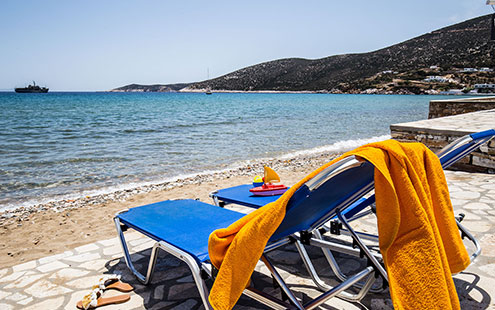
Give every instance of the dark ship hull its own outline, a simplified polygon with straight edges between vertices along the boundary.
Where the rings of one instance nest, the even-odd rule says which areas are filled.
[[[33,88],[15,88],[15,92],[18,93],[47,93],[49,89],[44,87],[42,88],[35,89]]]

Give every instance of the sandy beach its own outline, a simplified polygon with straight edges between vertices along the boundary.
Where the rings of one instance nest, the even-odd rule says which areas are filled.
[[[199,199],[204,202],[213,203],[208,194],[214,190],[252,182],[253,176],[262,174],[264,164],[274,168],[279,174],[283,183],[289,186],[295,183],[312,171],[338,155],[322,153],[309,156],[307,155],[285,160],[273,160],[222,172],[183,179],[165,183],[152,185],[129,190],[91,197],[83,197],[79,199],[53,202],[47,204],[34,206],[0,214],[0,267],[9,267],[20,263],[63,252],[85,244],[116,236],[115,228],[112,220],[115,213],[124,209],[170,199]]]

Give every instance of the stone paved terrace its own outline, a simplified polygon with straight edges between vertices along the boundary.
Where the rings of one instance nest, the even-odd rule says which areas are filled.
[[[160,255],[153,282],[148,286],[141,285],[130,273],[125,265],[117,238],[112,238],[76,248],[72,250],[0,270],[0,310],[19,309],[76,309],[75,304],[104,273],[117,273],[122,275],[124,281],[131,283],[135,288],[130,300],[124,304],[107,306],[102,308],[106,310],[121,309],[203,309],[198,293],[186,266],[172,256]],[[495,309],[495,175],[447,171],[446,173],[455,211],[465,213],[466,217],[463,223],[480,241],[483,248],[481,256],[463,272],[453,276],[461,302],[462,309]],[[317,293],[294,247],[288,246],[283,250],[271,252],[269,256],[280,268],[282,275],[297,293],[298,297],[306,300]],[[388,292],[367,295],[361,305],[352,304],[339,299],[332,299],[319,309],[391,309]],[[135,232],[125,232],[138,268],[143,270],[153,242],[149,239]],[[310,248],[310,254],[325,279],[331,283],[335,283],[335,279],[326,264],[323,256],[318,249]],[[279,295],[279,291],[273,288],[271,280],[263,277],[262,273],[267,273],[266,268],[259,265],[254,275],[253,280],[257,286],[268,292]],[[352,272],[363,264],[359,260],[341,255],[337,257],[344,272]],[[267,308],[244,296],[234,309],[265,309]],[[375,221],[370,217],[358,224],[360,229],[372,232]],[[106,296],[117,294],[117,292],[107,291]]]
[[[489,129],[495,129],[495,109],[487,110],[445,117],[391,125],[391,137],[399,141],[415,141],[422,142],[435,152],[461,136]],[[481,147],[480,151],[474,152],[455,165],[456,168],[464,171],[481,172],[495,172],[495,140],[493,140]]]

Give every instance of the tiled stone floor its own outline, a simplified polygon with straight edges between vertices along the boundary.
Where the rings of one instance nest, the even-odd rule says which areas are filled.
[[[426,132],[440,132],[445,134],[454,132],[458,136],[477,132],[493,128],[495,116],[495,109],[491,110],[487,110],[461,114],[432,119],[421,120],[410,122],[391,125],[391,128],[410,129],[420,129]]]
[[[187,267],[176,259],[162,253],[158,261],[154,279],[150,285],[142,286],[129,272],[123,260],[118,238],[114,238],[85,245],[66,252],[0,270],[0,310],[21,309],[76,309],[76,303],[104,273],[117,273],[122,275],[124,281],[131,283],[135,288],[129,301],[123,304],[103,307],[104,310],[122,309],[204,309]],[[463,309],[495,309],[495,206],[495,175],[454,172],[446,172],[453,202],[456,213],[465,213],[466,217],[463,223],[481,242],[483,249],[481,256],[463,272],[454,276],[455,282]],[[305,300],[319,293],[315,289],[294,247],[289,245],[282,250],[272,252],[268,255],[280,269],[282,275],[301,299]],[[391,309],[388,292],[374,294],[370,294],[359,304],[353,304],[334,298],[327,302],[321,309]],[[135,232],[125,232],[138,269],[144,270],[146,266],[146,258],[153,241]],[[310,254],[325,279],[331,283],[336,282],[320,250],[309,247]],[[253,280],[256,286],[264,291],[279,295],[279,291],[273,288],[271,279],[264,277],[261,273],[267,273],[266,268],[258,265]],[[337,258],[344,272],[351,273],[362,265],[359,260],[339,255]],[[267,308],[243,295],[234,309],[265,309]],[[373,220],[369,219],[358,224],[360,229],[370,230],[373,225]],[[121,293],[108,291],[104,294],[109,296]]]

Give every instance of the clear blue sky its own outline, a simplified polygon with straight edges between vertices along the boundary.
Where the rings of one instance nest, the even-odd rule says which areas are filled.
[[[209,67],[210,79],[244,67],[271,60],[290,57],[319,58],[337,54],[365,52],[385,47],[460,21],[493,12],[484,0],[349,1],[323,0],[291,1],[259,0],[243,1],[150,1],[105,0],[93,1],[39,1],[0,0],[0,90],[10,90],[18,86],[24,86],[33,80],[54,90],[106,90],[132,83],[143,84],[189,82],[205,80]]]

